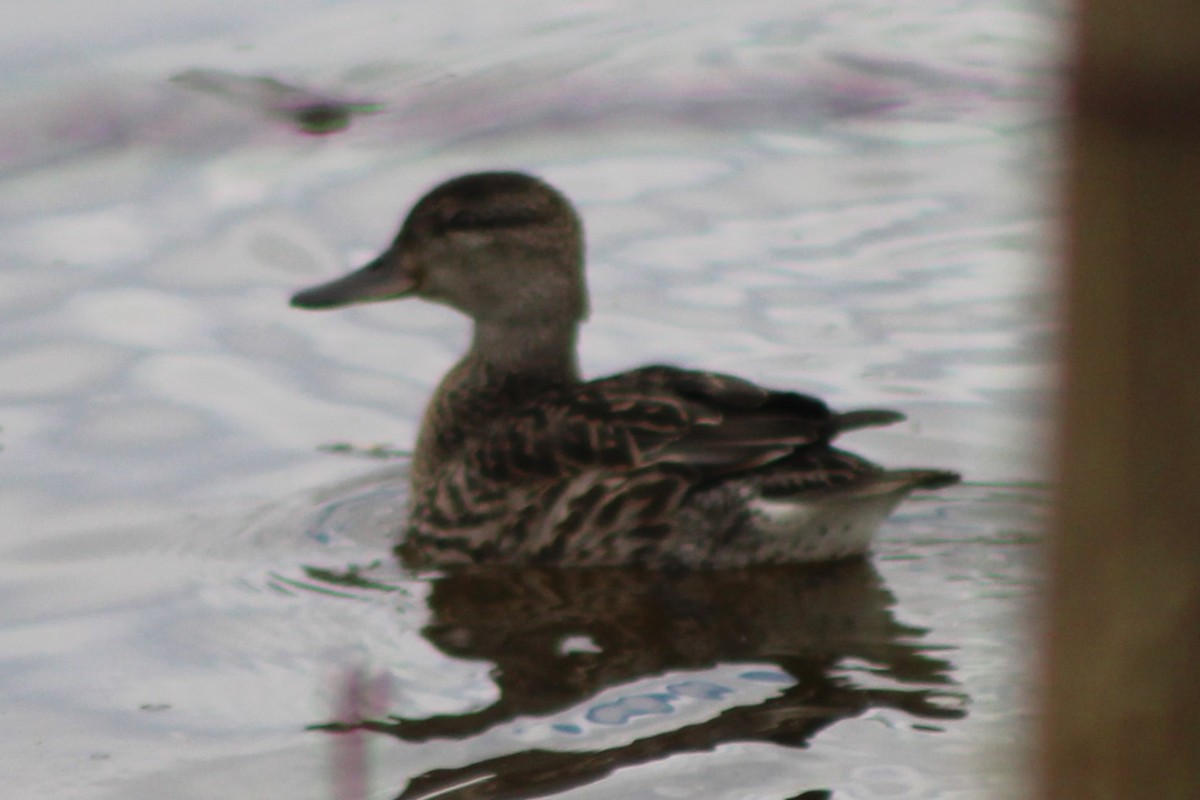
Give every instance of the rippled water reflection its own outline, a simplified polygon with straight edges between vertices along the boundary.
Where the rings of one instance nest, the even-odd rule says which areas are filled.
[[[948,662],[926,655],[919,643],[923,630],[899,624],[889,613],[893,599],[870,564],[854,563],[828,570],[764,569],[711,574],[651,575],[614,570],[504,571],[459,574],[437,582],[429,600],[433,617],[423,635],[450,657],[490,661],[500,694],[496,702],[472,713],[370,722],[365,728],[411,742],[479,737],[524,747],[467,765],[428,771],[410,784],[404,796],[419,797],[471,782],[470,797],[544,793],[593,781],[618,769],[684,753],[703,752],[734,742],[761,742],[799,749],[827,726],[870,709],[900,710],[940,731],[939,721],[963,718],[966,698],[952,684]],[[870,680],[858,682],[855,672],[870,672]]]
[[[0,519],[0,671],[8,698],[0,734],[0,786],[6,796],[103,797],[334,796],[330,752],[350,735],[305,729],[334,722],[344,676],[362,668],[388,685],[386,709],[365,715],[377,796],[493,797],[556,791],[571,797],[791,797],[827,789],[838,797],[1017,797],[1028,702],[1024,675],[1043,501],[1041,481],[1055,328],[1052,288],[1055,52],[1060,21],[1054,9],[998,0],[983,5],[759,2],[735,5],[526,3],[519,12],[476,4],[268,4],[174,13],[128,0],[94,26],[47,20],[40,48],[22,27],[11,29],[0,130],[0,318]],[[857,434],[849,446],[883,462],[959,468],[975,483],[908,505],[889,523],[873,561],[826,574],[779,569],[711,577],[583,574],[462,575],[438,582],[403,574],[388,556],[404,468],[354,456],[407,448],[428,391],[464,344],[465,323],[446,310],[410,303],[311,316],[287,308],[290,290],[338,273],[385,242],[409,202],[453,172],[498,166],[534,170],[577,200],[589,231],[593,312],[581,346],[589,375],[661,360],[727,371],[819,394],[838,407],[889,405],[910,414],[905,426]],[[384,101],[386,108],[320,140],[238,102],[186,90],[167,79],[192,68],[223,70]]]

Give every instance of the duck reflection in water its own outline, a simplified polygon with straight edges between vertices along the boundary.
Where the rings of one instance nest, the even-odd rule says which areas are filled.
[[[698,719],[661,719],[652,730],[639,729],[614,745],[608,736],[598,750],[581,750],[586,743],[559,728],[563,749],[526,749],[474,763],[433,770],[414,778],[400,797],[478,798],[542,796],[594,781],[620,768],[736,742],[760,742],[802,748],[824,727],[874,708],[899,710],[930,723],[964,717],[964,698],[949,676],[949,663],[928,654],[936,648],[920,643],[925,630],[901,624],[890,612],[894,599],[870,561],[859,559],[823,566],[783,565],[712,571],[649,572],[616,568],[477,568],[454,571],[436,580],[429,600],[433,617],[423,635],[450,657],[491,661],[501,697],[492,705],[471,713],[416,719],[389,718],[352,725],[319,726],[332,730],[366,729],[413,742],[470,738],[511,722],[564,714],[593,718],[614,705],[597,696],[646,695],[634,682],[660,678],[662,686],[687,684],[695,671],[731,666],[735,669],[704,677],[721,695],[721,675],[736,676],[739,663],[752,670],[775,664],[780,673],[774,687],[740,704],[727,702]],[[608,725],[628,724],[628,720],[608,719]],[[657,713],[672,714],[669,703]]]

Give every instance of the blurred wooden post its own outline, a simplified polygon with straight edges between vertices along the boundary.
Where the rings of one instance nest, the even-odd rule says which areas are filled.
[[[1070,331],[1066,345],[1067,377],[1060,502],[1050,561],[1052,584],[1047,636],[1048,684],[1044,715],[1042,793],[1044,800],[1121,798],[1200,799],[1200,3],[1195,0],[1083,0],[1070,144],[1071,173],[1068,191],[1070,264],[1067,285]]]

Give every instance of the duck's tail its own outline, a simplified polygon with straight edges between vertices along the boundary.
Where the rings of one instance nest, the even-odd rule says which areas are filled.
[[[961,481],[961,474],[952,471],[932,469],[901,469],[897,470],[887,470],[881,474],[880,479],[905,486],[910,490],[924,489],[928,490],[942,488],[956,484]]]
[[[834,420],[834,425],[836,434],[867,427],[875,427],[893,424],[905,420],[905,415],[899,412],[885,409],[864,409],[837,414]]]

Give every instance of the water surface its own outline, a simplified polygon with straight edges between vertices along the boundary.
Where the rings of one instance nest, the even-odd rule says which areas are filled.
[[[528,3],[251,3],[183,11],[127,0],[95,19],[32,14],[8,33],[0,154],[0,445],[0,678],[6,687],[0,777],[5,797],[334,797],[345,742],[366,741],[373,797],[770,797],[1018,797],[1030,706],[1026,680],[1048,418],[1053,408],[1055,102],[1059,13],[1019,2],[746,4]],[[286,307],[291,290],[341,272],[387,242],[406,207],[430,185],[458,171],[516,167],[547,177],[578,203],[589,233],[592,315],[580,345],[588,375],[659,361],[719,370],[821,395],[836,407],[895,406],[910,417],[894,429],[857,433],[849,447],[888,464],[957,468],[970,483],[908,504],[889,524],[871,561],[826,573],[779,569],[717,576],[465,575],[439,582],[403,573],[388,556],[405,463],[364,454],[409,448],[425,397],[465,344],[466,324],[447,310],[406,302],[314,316]],[[307,134],[276,109],[170,82],[190,68],[259,76],[385,107],[324,138]],[[344,696],[355,674],[373,689],[346,720]]]

